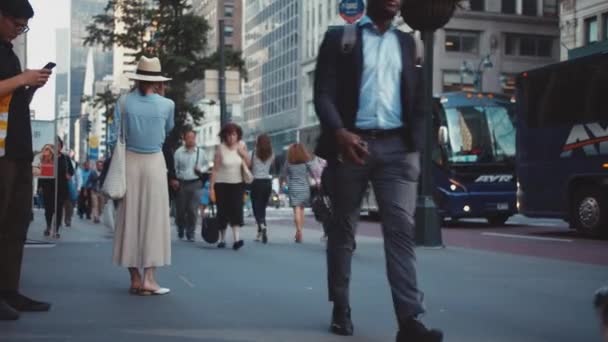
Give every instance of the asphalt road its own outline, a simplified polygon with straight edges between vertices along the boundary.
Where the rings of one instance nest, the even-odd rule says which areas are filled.
[[[241,251],[219,250],[202,242],[192,243],[175,241],[173,245],[173,265],[159,271],[159,282],[173,290],[170,295],[162,297],[143,297],[128,295],[128,272],[111,264],[111,236],[103,227],[75,219],[74,229],[65,230],[60,241],[52,248],[27,247],[23,270],[22,289],[24,293],[54,302],[50,313],[24,314],[20,321],[0,323],[0,341],[221,341],[225,342],[290,341],[393,341],[396,328],[386,276],[381,238],[362,232],[353,264],[352,299],[355,336],[351,338],[334,337],[327,332],[331,308],[326,299],[324,250],[318,225],[309,218],[304,245],[292,243],[293,229],[289,222],[289,212],[272,210],[270,219],[271,241],[266,246],[253,242],[253,225],[249,224],[245,231],[246,245]],[[462,229],[478,235],[492,227],[466,227],[443,230],[447,247],[442,249],[417,249],[420,284],[425,293],[427,313],[422,319],[429,325],[442,328],[446,334],[446,341],[478,342],[549,341],[553,342],[600,341],[591,303],[592,294],[599,287],[608,283],[608,266],[543,257],[451,245],[449,235]],[[30,232],[30,239],[42,239],[39,212]],[[501,241],[530,242],[523,239],[502,237]],[[370,230],[379,228],[376,222],[364,222]],[[500,237],[483,235],[495,240]]]

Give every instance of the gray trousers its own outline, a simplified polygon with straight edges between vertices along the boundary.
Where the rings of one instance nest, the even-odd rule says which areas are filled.
[[[378,203],[382,226],[388,278],[390,284],[395,311],[399,322],[403,322],[424,312],[421,301],[421,295],[418,289],[415,264],[414,219],[416,205],[417,185],[420,172],[420,154],[408,152],[401,137],[391,137],[366,139],[370,153],[364,165],[360,166],[349,161],[330,163],[335,179],[340,181],[333,184],[334,196],[332,196],[334,211],[333,222],[328,230],[327,258],[328,274],[329,300],[340,306],[350,306],[349,287],[351,275],[351,263],[355,238],[355,233],[359,218],[362,198],[370,181]]]
[[[180,233],[186,232],[187,236],[193,236],[197,221],[197,213],[202,185],[200,181],[189,182],[180,181],[180,188],[177,194],[176,209],[176,224]]]
[[[33,186],[31,162],[27,160],[23,161],[10,160],[5,158],[0,158],[0,295],[5,292],[18,291],[20,278],[24,246],[30,221],[32,204]]]

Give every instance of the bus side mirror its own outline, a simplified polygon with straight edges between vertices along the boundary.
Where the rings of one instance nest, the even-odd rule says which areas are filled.
[[[439,128],[438,135],[438,141],[441,146],[449,145],[448,144],[448,130],[446,126],[442,126]]]

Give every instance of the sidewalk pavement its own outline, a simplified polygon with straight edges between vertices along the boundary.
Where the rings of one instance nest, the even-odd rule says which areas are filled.
[[[230,249],[220,250],[203,242],[192,243],[177,241],[173,242],[173,265],[159,270],[158,277],[161,284],[172,289],[172,293],[162,297],[143,297],[128,295],[128,272],[111,264],[111,234],[102,226],[75,218],[73,228],[65,229],[55,248],[27,248],[23,267],[22,290],[29,295],[54,302],[50,313],[24,314],[18,322],[0,322],[0,341],[173,341],[274,342],[393,341],[396,327],[386,275],[381,239],[368,237],[358,239],[358,246],[353,262],[353,275],[351,291],[355,336],[348,338],[332,336],[327,332],[331,308],[327,300],[324,247],[320,240],[321,230],[306,229],[304,245],[293,244],[293,226],[273,224],[272,218],[282,216],[281,212],[269,211],[270,243],[266,246],[253,242],[255,229],[249,217],[243,233],[245,247],[237,252]],[[422,319],[430,326],[443,328],[446,335],[445,341],[467,342],[600,341],[591,302],[593,291],[608,282],[608,268],[597,266],[455,248],[435,249],[418,248],[419,286],[424,290],[427,313]],[[29,234],[31,239],[42,238],[42,216],[38,212]]]

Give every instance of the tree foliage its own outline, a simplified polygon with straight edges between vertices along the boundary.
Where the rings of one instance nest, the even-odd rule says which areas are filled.
[[[217,52],[209,56],[205,56],[208,43],[207,38],[210,27],[207,21],[202,17],[194,14],[187,0],[109,0],[104,12],[93,17],[92,23],[87,26],[87,35],[84,45],[95,46],[100,45],[107,50],[117,46],[132,50],[134,57],[138,60],[142,55],[159,57],[164,73],[173,79],[169,84],[166,95],[176,103],[176,113],[175,117],[177,132],[182,131],[189,113],[196,123],[203,117],[204,113],[186,99],[188,83],[204,79],[205,69],[217,69],[219,65],[219,56]],[[242,77],[247,77],[240,51],[226,50],[226,65],[242,71]]]

